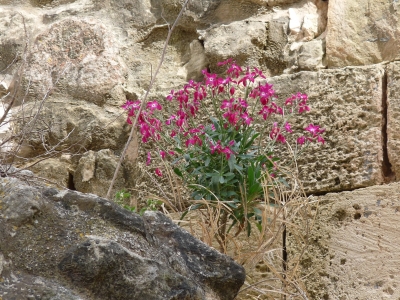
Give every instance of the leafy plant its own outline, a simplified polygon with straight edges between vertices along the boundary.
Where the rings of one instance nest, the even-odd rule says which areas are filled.
[[[157,211],[159,208],[163,203],[161,200],[153,199],[148,199],[146,202],[146,206],[142,207],[138,212],[137,207],[128,205],[124,202],[132,197],[131,193],[125,190],[122,190],[115,193],[115,202],[124,208],[132,212],[138,213],[139,215],[143,215],[145,211]]]
[[[122,107],[128,111],[127,123],[132,124],[132,120],[139,113],[137,126],[144,144],[151,141],[158,145],[157,156],[164,162],[163,166],[170,166],[190,189],[194,200],[207,200],[210,205],[223,203],[223,208],[220,217],[218,234],[222,242],[232,227],[236,226],[238,233],[244,229],[251,233],[251,218],[261,221],[261,211],[257,208],[259,199],[263,197],[264,191],[263,179],[266,174],[273,177],[280,177],[278,164],[281,152],[276,151],[276,144],[286,144],[288,136],[295,134],[290,121],[295,114],[301,114],[311,110],[307,104],[308,98],[305,94],[298,93],[285,100],[283,107],[277,104],[273,87],[266,82],[262,71],[256,68],[243,68],[230,59],[218,64],[227,67],[227,77],[220,77],[203,69],[204,83],[190,81],[180,90],[171,92],[166,98],[164,106],[155,100],[148,102],[145,109],[141,111],[142,104],[140,100],[126,102]],[[300,153],[300,147],[313,142],[325,143],[322,134],[325,130],[316,125],[310,124],[296,135],[296,155]],[[189,211],[204,207],[204,202],[200,201],[189,207]],[[146,161],[147,165],[151,164],[153,153],[148,152]],[[157,176],[163,176],[162,168],[156,167],[154,171]]]

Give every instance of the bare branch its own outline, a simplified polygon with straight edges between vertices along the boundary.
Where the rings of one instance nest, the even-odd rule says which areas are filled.
[[[186,0],[183,5],[182,8],[170,29],[168,23],[168,28],[169,28],[167,37],[164,46],[158,66],[151,80],[148,88],[145,94],[144,98],[133,122],[129,137],[125,145],[115,171],[107,193],[106,198],[110,199],[112,189],[116,179],[123,160],[129,145],[133,137],[139,115],[143,108],[145,103],[147,102],[147,98],[151,89],[154,84],[159,71],[164,61],[167,48],[169,41],[174,30],[182,15],[185,10],[189,0]]]

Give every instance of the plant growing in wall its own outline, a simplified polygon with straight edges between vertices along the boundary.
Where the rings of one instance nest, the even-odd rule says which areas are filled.
[[[235,226],[238,233],[244,229],[251,233],[251,219],[255,219],[257,224],[261,224],[262,212],[258,207],[259,199],[263,197],[265,188],[263,182],[266,175],[283,179],[280,173],[278,164],[282,152],[276,150],[277,144],[288,144],[288,135],[295,135],[296,151],[307,144],[316,142],[325,143],[322,134],[324,130],[318,125],[310,124],[300,132],[294,132],[290,121],[294,115],[300,115],[310,110],[307,95],[298,93],[287,99],[282,106],[278,105],[273,86],[267,83],[261,70],[255,68],[243,68],[230,59],[218,64],[227,68],[226,77],[221,77],[203,70],[204,82],[189,81],[181,90],[171,92],[162,103],[156,100],[147,102],[145,109],[139,110],[142,104],[140,100],[127,102],[122,106],[128,113],[127,122],[131,125],[133,119],[138,117],[137,129],[144,143],[152,142],[158,145],[158,150],[147,153],[146,164],[151,166],[152,158],[157,157],[164,162],[163,166],[170,166],[192,192],[192,199],[197,200],[206,200],[210,204],[223,203],[218,226],[219,241],[223,243],[228,232]],[[198,202],[190,207],[189,211],[204,207],[204,203]],[[163,176],[163,167],[155,167],[154,171],[157,176]]]

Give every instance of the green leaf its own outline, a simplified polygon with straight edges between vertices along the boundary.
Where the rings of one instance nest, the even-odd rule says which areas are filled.
[[[212,184],[216,185],[218,184],[220,179],[220,175],[218,174],[214,175],[213,175],[211,179]]]
[[[175,174],[182,178],[183,176],[183,175],[179,168],[174,168],[173,170]]]
[[[246,226],[247,224],[247,236],[249,237],[251,233],[251,224],[248,220]]]
[[[254,141],[260,134],[261,133],[255,133],[245,145],[245,149],[246,149],[251,146],[252,146],[252,145]]]
[[[198,209],[204,205],[200,203],[198,203],[190,206],[188,211],[192,211]]]

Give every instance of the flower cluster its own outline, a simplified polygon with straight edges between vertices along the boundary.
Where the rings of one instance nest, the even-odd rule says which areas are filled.
[[[323,133],[324,129],[317,125],[310,124],[304,128],[302,133],[295,132],[290,121],[295,114],[302,114],[309,111],[307,94],[298,93],[291,96],[280,106],[272,85],[265,82],[265,77],[261,70],[254,68],[243,68],[230,59],[218,64],[227,68],[227,76],[223,77],[203,69],[204,81],[199,83],[191,80],[180,89],[171,91],[162,105],[157,100],[149,101],[141,112],[141,101],[127,101],[122,107],[128,111],[127,123],[132,124],[132,120],[140,110],[137,126],[144,143],[152,141],[161,147],[158,151],[158,156],[172,165],[175,172],[192,188],[194,199],[229,200],[229,204],[235,212],[235,219],[248,218],[244,214],[244,207],[250,207],[242,203],[243,199],[255,199],[263,194],[261,183],[262,172],[275,173],[277,168],[276,162],[279,158],[274,152],[274,143],[286,144],[288,135],[297,135],[296,142],[299,147],[312,142],[324,143]],[[158,168],[154,170],[158,176],[162,176],[162,171]],[[147,154],[147,164],[151,163],[151,153]],[[166,110],[174,112],[166,115]]]

